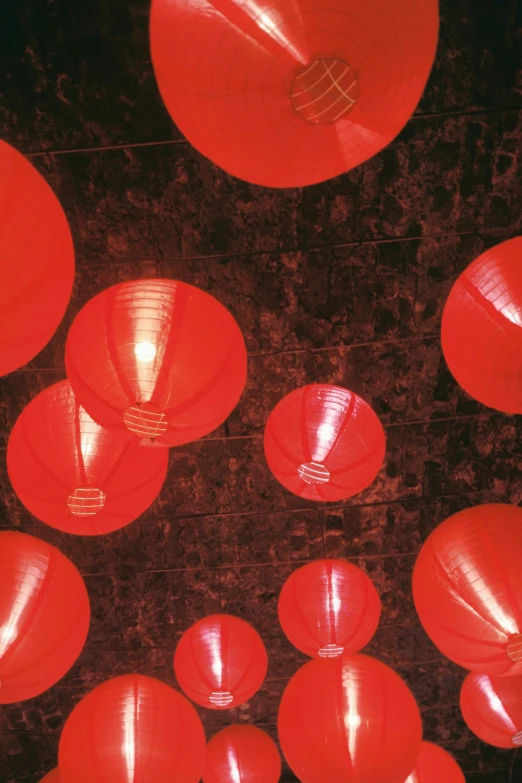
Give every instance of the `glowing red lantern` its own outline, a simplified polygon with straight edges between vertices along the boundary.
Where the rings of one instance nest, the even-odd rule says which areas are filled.
[[[97,687],[78,703],[65,723],[59,745],[59,764],[61,783],[91,783],[102,780],[114,783],[171,783],[175,780],[181,783],[198,783],[203,765],[205,749],[205,735],[200,719],[192,706],[181,694],[158,680],[137,673],[114,678]]]
[[[422,728],[419,710],[412,694],[401,678],[386,665],[364,654],[342,656],[329,661],[313,660],[304,665],[290,680],[282,696],[278,719],[278,730],[281,747],[288,764],[302,783],[363,783],[380,780],[390,783],[404,783],[415,764],[421,746]]]
[[[385,450],[385,437],[381,423],[372,408],[359,396],[341,387],[323,384],[312,384],[293,391],[279,402],[269,416],[265,430],[264,443],[265,455],[271,471],[282,485],[295,494],[308,499],[320,501],[334,501],[348,498],[360,492],[373,482],[382,464]]]
[[[413,594],[417,611],[422,624],[431,639],[443,654],[465,668],[490,674],[522,674],[522,571],[520,567],[520,554],[522,542],[522,509],[505,504],[488,504],[467,509],[452,516],[434,530],[424,544],[415,565],[413,577]]]
[[[509,413],[522,413],[522,237],[517,237],[493,247],[473,261],[456,281],[448,298],[443,312],[441,336],[444,355],[449,368],[457,381],[471,396],[488,406]]]
[[[59,772],[58,768],[56,768],[48,773],[39,783],[61,783]]]
[[[250,725],[240,725],[236,724],[227,727],[216,734],[207,745],[204,768],[202,777],[203,783],[278,783],[281,772],[281,760],[276,744],[263,730]]]
[[[460,704],[463,717],[471,731],[486,743],[501,748],[513,748],[522,746],[522,677],[491,677],[486,674],[474,672],[467,676],[461,689]]]
[[[168,449],[145,450],[131,434],[107,430],[96,424],[77,402],[69,383],[65,381],[49,387],[32,400],[17,420],[8,443],[7,462],[10,479],[19,498],[34,515],[47,524],[66,532],[86,535],[108,533],[122,527],[135,519],[150,506],[158,494],[165,478],[168,464]]]
[[[381,605],[378,593],[368,576],[358,567],[343,560],[326,559],[312,562],[294,571],[284,584],[280,594],[278,608],[279,619],[284,632],[293,645],[306,654],[313,657],[332,658],[347,652],[357,652],[365,646],[373,636],[379,623]]]
[[[192,441],[212,431],[227,418],[239,400],[246,381],[246,350],[239,327],[229,312],[212,296],[188,284],[164,279],[129,281],[113,286],[96,296],[82,309],[73,322],[66,345],[66,366],[68,377],[80,403],[94,420],[104,427],[132,432],[145,442],[155,442],[170,446]]]
[[[267,656],[265,647],[259,635],[250,624],[236,617],[225,614],[217,614],[203,618],[191,626],[181,637],[174,656],[174,670],[180,687],[194,702],[210,709],[227,709],[243,704],[255,694],[264,680],[267,669]]]
[[[41,540],[25,534],[7,531],[0,533],[0,704],[12,703],[35,697],[55,684],[71,667],[81,652],[87,636],[90,619],[89,599],[83,579],[72,562],[57,549]]]
[[[460,767],[450,754],[438,746],[429,742],[423,741],[421,745],[421,749],[414,769],[405,782],[406,783],[466,783],[464,775]]]
[[[0,142],[0,376],[8,373],[27,363],[41,351],[51,338],[63,317],[71,295],[75,269],[73,244],[67,220],[59,201],[46,181],[20,153],[4,142]]]
[[[288,0],[252,2],[241,0],[211,0],[202,14],[199,0],[152,0],[150,33],[152,58],[158,85],[167,108],[178,128],[197,149],[228,172],[244,180],[271,187],[293,187],[309,185],[338,175],[369,159],[389,144],[409,120],[423,93],[434,60],[438,33],[438,2],[434,0],[373,0],[372,4],[355,0]]]

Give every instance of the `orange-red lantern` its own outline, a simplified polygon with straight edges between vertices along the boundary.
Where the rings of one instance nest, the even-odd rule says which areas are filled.
[[[313,660],[304,665],[290,680],[282,696],[278,719],[278,731],[282,751],[292,770],[302,783],[366,783],[371,780],[389,783],[403,783],[414,767],[421,746],[422,728],[419,710],[412,694],[401,678],[386,665],[366,655],[356,654],[342,656],[329,661]]]
[[[61,783],[61,781],[58,768],[55,768],[44,777],[39,783]]]
[[[325,384],[312,384],[293,391],[279,402],[269,416],[265,430],[264,443],[265,455],[271,471],[281,484],[296,495],[316,501],[335,501],[348,498],[360,492],[373,482],[382,464],[385,451],[385,438],[383,428],[373,409],[359,396],[343,388]]]
[[[522,508],[501,504],[488,504],[467,509],[452,516],[435,529],[424,544],[415,565],[413,577],[413,594],[417,611],[422,624],[433,642],[444,655],[465,668],[490,674],[522,674],[522,571],[520,567],[520,554],[522,546]]]
[[[178,683],[187,696],[199,705],[216,710],[235,707],[245,702],[253,696],[261,686],[267,671],[267,656],[265,647],[259,635],[250,624],[236,617],[225,614],[217,614],[203,618],[191,626],[181,637],[174,656],[174,669]]]
[[[63,677],[79,656],[87,636],[90,619],[89,599],[83,579],[72,562],[57,549],[41,540],[22,533],[6,531],[0,533],[0,704],[12,703],[35,697],[49,688]]]
[[[460,697],[460,704],[463,717],[471,731],[486,743],[501,748],[514,748],[522,746],[522,677],[500,677],[474,672],[468,675],[463,684]]]
[[[152,678],[135,673],[114,678],[95,688],[76,705],[66,722],[61,735],[59,747],[59,764],[61,783],[91,783],[105,781],[112,783],[174,783],[198,783],[203,767],[205,748],[205,736],[201,722],[195,710],[185,698],[169,686]]]
[[[450,293],[443,312],[441,335],[443,352],[450,370],[459,384],[473,397],[486,405],[508,413],[522,413],[522,236],[497,245],[481,255],[459,276]]]
[[[0,142],[0,375],[12,372],[34,358],[50,340],[63,317],[71,295],[75,269],[73,244],[67,220],[59,201],[46,181],[20,153],[4,142]]]
[[[307,564],[293,572],[284,584],[279,597],[278,609],[279,619],[284,632],[293,645],[306,654],[313,657],[328,658],[336,657],[346,652],[357,652],[365,646],[373,636],[379,623],[381,606],[379,596],[369,577],[358,567],[344,560],[324,559]]]
[[[281,772],[281,759],[275,742],[263,731],[255,726],[234,724],[225,728],[212,737],[207,746],[203,773],[202,777],[203,783],[278,783]]]
[[[414,769],[405,782],[406,783],[466,783],[464,775],[460,767],[450,754],[438,746],[429,742],[423,741],[421,745],[421,749]]]
[[[168,448],[145,450],[131,434],[108,430],[98,426],[78,403],[69,383],[65,381],[49,387],[32,400],[17,420],[8,442],[7,461],[9,476],[17,495],[30,512],[48,525],[70,533],[88,535],[109,533],[131,522],[147,509],[157,496],[165,479],[168,463]]]
[[[259,0],[211,0],[202,14],[199,0],[152,0],[150,33],[152,58],[159,89],[168,110],[179,129],[198,150],[234,176],[268,187],[301,187],[334,177],[364,162],[386,147],[410,119],[423,93],[434,60],[438,33],[438,0],[374,0],[371,4],[360,0]]]
[[[227,418],[239,400],[246,381],[246,351],[242,335],[232,315],[212,296],[193,286],[172,280],[152,279],[122,283],[105,290],[88,302],[75,318],[67,339],[65,360],[68,377],[80,403],[94,420],[104,427],[133,432],[140,440],[172,446],[190,442],[212,431]]]

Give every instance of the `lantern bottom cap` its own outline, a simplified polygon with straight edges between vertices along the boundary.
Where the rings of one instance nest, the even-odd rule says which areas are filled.
[[[513,735],[512,740],[513,745],[517,746],[522,746],[522,731],[518,731]]]
[[[340,120],[353,110],[357,102],[359,90],[358,78],[354,70],[348,63],[341,59],[333,57],[317,57],[297,70],[294,77],[290,93],[290,97],[293,109],[304,120],[315,125],[333,124]]]
[[[106,495],[101,489],[93,487],[78,487],[70,493],[67,499],[67,506],[71,514],[83,517],[94,516],[104,509],[106,501]]]
[[[318,652],[318,656],[322,658],[332,658],[340,656],[344,651],[344,647],[333,643],[331,643],[321,648]]]
[[[227,706],[232,703],[234,697],[230,692],[226,691],[215,691],[210,694],[208,698],[209,702],[215,706],[223,707]]]
[[[329,482],[331,477],[330,471],[328,469],[324,464],[312,461],[310,462],[301,464],[297,470],[299,476],[306,484],[325,484]]]
[[[147,439],[152,440],[165,434],[168,427],[168,421],[164,411],[149,402],[141,403],[137,402],[126,410],[123,416],[123,421],[126,428],[141,439]]]
[[[508,657],[512,662],[517,663],[522,662],[522,634],[515,634],[508,639],[507,646],[507,653]]]

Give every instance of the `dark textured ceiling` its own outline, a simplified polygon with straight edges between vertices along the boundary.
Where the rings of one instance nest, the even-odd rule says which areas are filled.
[[[296,564],[325,555],[350,557],[371,575],[383,601],[382,623],[368,651],[395,667],[411,686],[422,709],[426,738],[441,744],[456,756],[470,783],[513,783],[522,779],[522,757],[483,745],[467,731],[459,715],[458,694],[463,672],[440,656],[417,623],[410,592],[411,568],[423,539],[446,516],[468,505],[489,501],[522,502],[520,419],[498,414],[475,403],[455,385],[440,354],[439,325],[442,304],[458,272],[486,247],[521,232],[522,206],[519,154],[522,135],[522,3],[512,0],[443,0],[441,38],[437,63],[417,114],[397,140],[379,156],[339,179],[303,190],[271,191],[232,179],[205,160],[181,138],[162,107],[148,58],[148,0],[30,0],[3,3],[0,12],[0,136],[27,154],[57,192],[71,222],[77,253],[77,283],[65,321],[50,345],[28,367],[0,380],[0,526],[23,529],[58,545],[84,572],[94,614],[86,649],[72,671],[56,686],[35,700],[0,708],[0,782],[35,783],[55,764],[59,732],[73,705],[94,685],[118,673],[141,670],[173,684],[172,654],[181,632],[199,616],[222,609],[252,621],[264,637],[270,655],[269,675],[259,694],[238,710],[203,715],[207,734],[232,721],[254,722],[274,735],[278,702],[286,681],[302,659],[284,639],[276,618],[277,593]],[[112,283],[141,276],[171,276],[200,286],[228,305],[243,329],[250,355],[248,387],[238,408],[222,428],[206,439],[171,451],[169,479],[157,503],[138,522],[111,536],[90,539],[70,537],[39,524],[16,501],[5,474],[5,443],[20,409],[42,388],[63,377],[64,338],[72,318],[84,301]],[[261,434],[268,411],[285,393],[313,379],[345,385],[371,401],[387,429],[387,457],[377,482],[362,495],[334,507],[313,506],[285,492],[270,475],[263,459]]]

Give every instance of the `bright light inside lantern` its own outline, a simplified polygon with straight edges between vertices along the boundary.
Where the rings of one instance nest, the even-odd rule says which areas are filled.
[[[154,360],[156,353],[156,347],[153,343],[146,341],[135,344],[134,350],[137,360],[143,363],[148,363]]]

